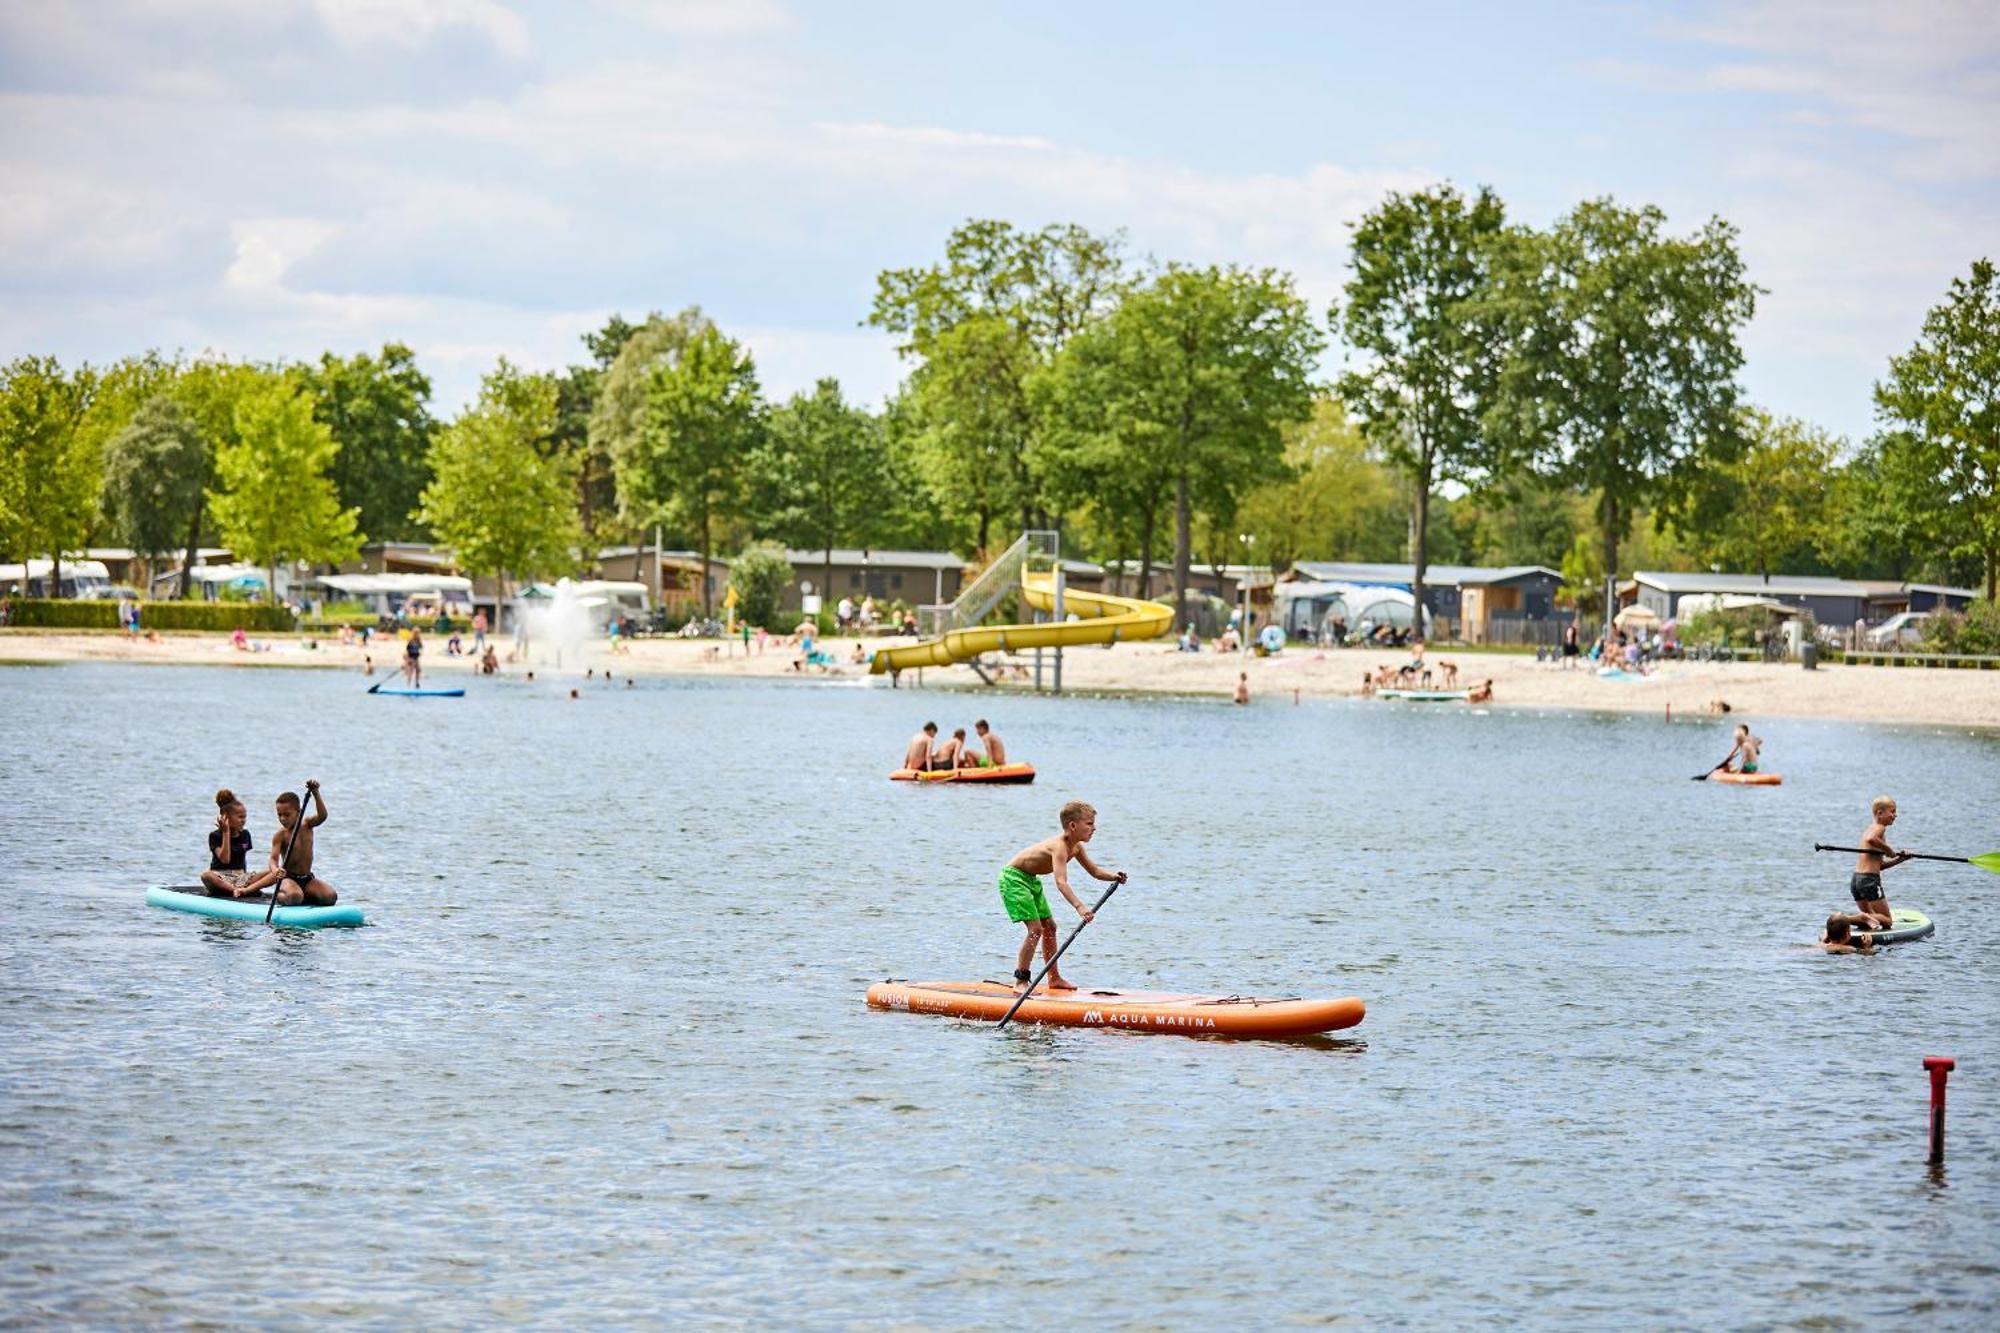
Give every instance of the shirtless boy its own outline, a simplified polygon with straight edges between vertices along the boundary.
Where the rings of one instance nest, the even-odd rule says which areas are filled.
[[[937,723],[927,721],[907,744],[903,766],[905,770],[923,771],[928,768],[932,742],[937,734]]]
[[[997,767],[1006,764],[1006,753],[1004,744],[997,734],[991,731],[986,720],[982,719],[975,722],[975,730],[984,748],[984,757],[987,764]]]
[[[965,733],[964,728],[957,728],[952,736],[937,746],[931,753],[929,766],[934,771],[948,771],[957,767],[959,754],[964,747]]]
[[[1025,991],[1031,979],[1030,964],[1039,939],[1044,957],[1050,961],[1046,982],[1051,990],[1076,990],[1055,968],[1056,930],[1039,876],[1053,872],[1058,889],[1086,923],[1094,913],[1083,904],[1069,885],[1068,864],[1072,858],[1096,879],[1109,883],[1125,883],[1125,871],[1108,872],[1095,864],[1084,850],[1095,831],[1095,809],[1083,801],[1070,801],[1058,811],[1062,833],[1021,850],[999,873],[998,888],[1011,920],[1023,924],[1027,934],[1017,954],[1014,980]]]
[[[270,856],[270,870],[278,876],[274,891],[279,905],[296,905],[303,902],[318,906],[331,906],[337,902],[337,892],[331,884],[316,876],[312,869],[314,850],[314,829],[325,822],[328,813],[316,779],[307,782],[307,799],[316,803],[317,813],[306,819],[298,795],[289,791],[281,794],[274,803],[279,826],[273,837]]]
[[[1879,796],[1871,804],[1873,821],[1862,838],[1860,852],[1850,882],[1850,890],[1860,916],[1868,919],[1866,924],[1886,929],[1893,924],[1893,914],[1883,892],[1881,877],[1883,872],[1908,860],[1908,853],[1898,852],[1888,844],[1886,830],[1897,818],[1897,803],[1889,796]]]
[[[1725,758],[1724,767],[1730,771],[1751,774],[1757,773],[1762,740],[1751,733],[1747,724],[1739,723],[1735,730],[1735,743],[1729,755]],[[1738,761],[1735,767],[1730,767],[1732,759]]]

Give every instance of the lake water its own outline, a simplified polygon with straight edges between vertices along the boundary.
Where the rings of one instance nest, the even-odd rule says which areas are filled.
[[[102,666],[0,669],[0,1312],[27,1323],[281,1322],[1018,1326],[1526,1323],[1991,1327],[2000,1298],[2000,882],[1969,868],[1913,864],[1890,875],[1891,901],[1931,912],[1935,938],[1859,959],[1803,948],[1844,890],[1850,859],[1809,849],[1856,838],[1878,791],[1901,800],[1901,842],[1961,854],[2000,844],[2000,738],[1771,719],[1758,724],[1779,790],[1690,783],[1729,748],[1722,724],[1344,702],[1053,699],[809,684],[579,683],[479,682],[464,701],[370,699],[352,674]],[[1098,805],[1097,857],[1133,875],[1063,962],[1080,983],[1366,998],[1362,1026],[1314,1043],[1236,1043],[1097,1031],[1009,1029],[865,1010],[861,992],[880,977],[1004,977],[1019,935],[998,907],[994,870],[1075,795]],[[260,847],[272,832],[271,796],[312,776],[326,787],[319,867],[371,920],[363,931],[280,932],[145,908],[141,890],[198,872],[218,784],[245,794]],[[982,712],[1042,776],[1033,787],[957,789],[885,781],[921,721],[967,726]],[[1926,1170],[1926,1054],[1955,1055],[1948,1166]]]

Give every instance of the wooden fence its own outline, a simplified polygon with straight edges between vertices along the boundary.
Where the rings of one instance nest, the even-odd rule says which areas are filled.
[[[1849,651],[1845,655],[1845,662],[1856,664],[1897,667],[2000,669],[2000,655],[1977,655],[1864,651]]]

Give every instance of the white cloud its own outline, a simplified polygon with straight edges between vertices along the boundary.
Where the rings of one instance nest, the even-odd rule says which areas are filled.
[[[1885,168],[1918,179],[1978,180],[2000,175],[2000,27],[1991,5],[1963,0],[1908,0],[1892,5],[1859,0],[1764,0],[1760,3],[1720,8],[1707,19],[1673,25],[1669,30],[1709,45],[1754,54],[1753,61],[1725,60],[1700,72],[1701,87],[1795,99],[1801,119],[1850,125],[1916,142],[1914,153],[1887,157]]]
[[[440,33],[455,28],[468,29],[486,38],[498,52],[511,58],[525,58],[532,50],[525,24],[518,14],[494,0],[311,0],[312,11],[339,42],[351,47],[386,45],[414,51],[428,44]]]
[[[821,377],[833,377],[839,381],[847,401],[875,407],[892,394],[906,369],[897,356],[894,337],[870,328],[838,332],[816,329],[748,325],[730,330],[748,346],[757,366],[759,382],[769,398],[776,402],[799,392],[809,392]]]
[[[721,35],[767,32],[785,27],[790,19],[784,8],[773,0],[600,0],[605,8],[666,32],[682,34]]]

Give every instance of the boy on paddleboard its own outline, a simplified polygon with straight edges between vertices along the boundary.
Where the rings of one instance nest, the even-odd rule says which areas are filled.
[[[1873,821],[1863,836],[1854,872],[1851,876],[1850,891],[1860,915],[1869,919],[1868,924],[1887,929],[1893,925],[1893,915],[1883,891],[1881,876],[1883,872],[1908,860],[1908,854],[1895,851],[1886,840],[1886,830],[1897,818],[1897,806],[1892,797],[1879,796],[1870,804]]]
[[[1125,883],[1126,872],[1103,870],[1092,861],[1083,848],[1095,833],[1095,809],[1086,802],[1069,801],[1058,811],[1062,833],[1021,850],[999,873],[998,888],[1010,919],[1025,926],[1026,936],[1018,952],[1014,980],[1025,991],[1032,977],[1028,967],[1039,939],[1044,957],[1051,961],[1045,982],[1051,990],[1075,990],[1053,966],[1057,946],[1056,929],[1039,876],[1053,872],[1058,889],[1086,923],[1094,916],[1070,888],[1067,865],[1073,858],[1098,881]]]
[[[306,819],[298,794],[286,791],[276,799],[275,808],[280,828],[274,833],[270,856],[270,878],[276,878],[274,893],[280,905],[296,905],[302,902],[317,906],[332,906],[338,901],[335,887],[313,873],[314,829],[325,822],[328,814],[317,780],[308,780],[306,797],[317,804],[317,813]]]
[[[1735,727],[1734,746],[1722,764],[1723,770],[1745,774],[1756,774],[1759,770],[1759,758],[1762,740],[1751,733],[1748,724],[1740,724]],[[1731,761],[1738,761],[1732,769]]]

